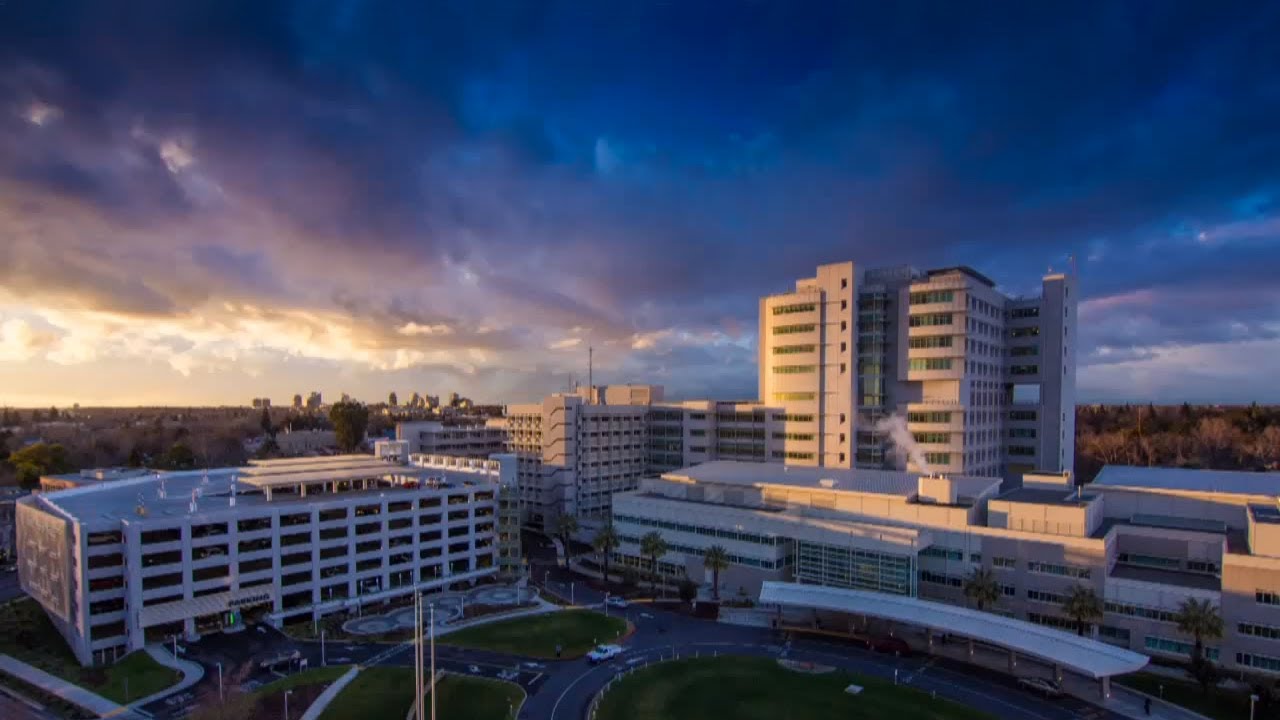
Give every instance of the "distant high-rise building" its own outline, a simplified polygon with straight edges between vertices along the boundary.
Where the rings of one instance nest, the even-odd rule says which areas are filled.
[[[307,410],[312,411],[318,411],[322,406],[322,396],[320,392],[316,391],[312,391],[308,396],[306,403]]]
[[[271,407],[271,402],[269,398],[253,398],[251,402],[252,407],[256,409],[269,408]]]
[[[303,398],[301,394],[295,394],[293,397],[293,409],[299,410],[303,408],[304,403]]]

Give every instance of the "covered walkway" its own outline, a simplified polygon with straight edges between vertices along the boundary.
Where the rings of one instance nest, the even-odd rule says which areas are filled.
[[[1009,652],[1009,668],[1014,669],[1018,655],[1034,658],[1053,666],[1058,676],[1064,667],[1087,678],[1099,680],[1102,697],[1110,697],[1109,677],[1141,670],[1150,659],[1145,655],[1051,628],[982,611],[910,597],[848,589],[783,582],[766,581],[759,596],[762,604],[811,609],[865,616],[925,629],[931,649],[935,632],[964,637],[970,641],[970,655],[974,640],[1005,649]]]

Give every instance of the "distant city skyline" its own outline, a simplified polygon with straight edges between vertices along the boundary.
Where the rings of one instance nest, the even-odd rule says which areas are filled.
[[[243,405],[263,395],[282,407],[297,393],[380,401],[389,394],[458,392],[483,404],[528,402],[587,379],[587,346],[594,346],[596,383],[662,383],[669,398],[755,398],[757,299],[824,263],[978,267],[1011,296],[1035,292],[1028,279],[1076,265],[1081,283],[1078,402],[1280,403],[1280,150],[1280,98],[1273,81],[1280,64],[1280,7],[1264,4],[1227,13],[1194,3],[925,15],[892,6],[853,9],[842,3],[749,3],[727,14],[720,3],[646,4],[615,16],[582,3],[518,4],[513,12],[474,7],[347,5],[141,1],[124,4],[10,2],[0,12],[0,406]]]

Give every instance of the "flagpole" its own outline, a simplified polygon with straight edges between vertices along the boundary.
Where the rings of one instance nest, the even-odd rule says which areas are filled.
[[[421,594],[415,590],[415,687],[417,692],[415,700],[415,711],[417,720],[423,720],[424,716],[423,703],[422,651],[421,602]]]
[[[434,640],[434,604],[430,604],[430,620],[431,624],[430,639],[430,653],[432,690],[431,695],[431,720],[436,720],[436,703],[434,691],[435,663]]]

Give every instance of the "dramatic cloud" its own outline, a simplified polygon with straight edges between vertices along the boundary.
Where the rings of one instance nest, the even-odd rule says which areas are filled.
[[[820,262],[852,259],[865,266],[971,264],[1014,293],[1035,292],[1044,269],[1077,262],[1083,283],[1081,396],[1086,400],[1280,399],[1259,364],[1239,361],[1280,343],[1280,129],[1279,9],[1270,4],[1224,12],[1201,4],[1100,5],[1068,15],[1032,4],[983,16],[970,9],[926,15],[890,4],[859,9],[845,3],[650,3],[606,13],[581,2],[511,4],[132,0],[128,3],[14,2],[0,7],[0,401],[224,402],[317,389],[378,399],[390,389],[464,393],[490,401],[530,399],[585,375],[589,346],[600,382],[663,382],[675,396],[753,396],[756,297],[785,288]]]

